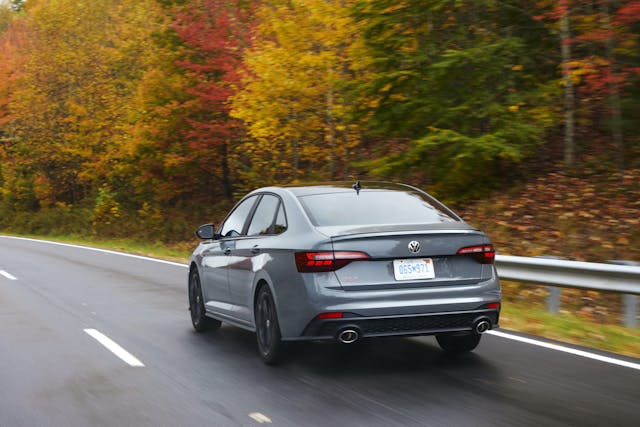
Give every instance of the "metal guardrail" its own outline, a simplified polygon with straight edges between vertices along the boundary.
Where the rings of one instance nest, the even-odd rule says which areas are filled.
[[[496,266],[499,277],[503,279],[572,288],[589,290],[615,292],[624,294],[624,324],[629,327],[635,327],[637,323],[637,295],[640,295],[640,265],[619,265],[626,263],[616,261],[615,264],[608,264],[573,261],[557,259],[496,255]],[[552,287],[550,291],[549,310],[558,312],[559,291],[557,288]]]
[[[496,264],[499,277],[506,279],[573,288],[602,291],[607,291],[640,295],[640,266],[606,264],[553,259],[496,255]]]

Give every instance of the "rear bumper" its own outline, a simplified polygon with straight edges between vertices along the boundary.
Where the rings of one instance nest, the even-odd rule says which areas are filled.
[[[499,317],[499,310],[493,309],[481,309],[469,311],[392,316],[366,317],[348,313],[344,313],[343,317],[339,319],[314,319],[309,323],[300,337],[293,338],[292,340],[335,340],[341,331],[348,329],[357,330],[362,338],[372,337],[433,335],[443,333],[466,332],[472,332],[477,321],[484,318],[489,320],[492,329],[498,327]]]

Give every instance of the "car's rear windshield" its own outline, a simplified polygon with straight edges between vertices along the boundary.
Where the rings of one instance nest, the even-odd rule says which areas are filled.
[[[299,199],[305,211],[315,226],[383,225],[396,224],[427,224],[453,222],[459,220],[447,212],[434,201],[417,192],[411,192],[380,190],[361,190],[358,195],[356,191],[342,192],[332,192],[300,196]]]

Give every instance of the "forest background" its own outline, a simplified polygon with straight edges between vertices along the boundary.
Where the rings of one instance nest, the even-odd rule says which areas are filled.
[[[152,0],[5,0],[0,3],[0,229],[17,233],[126,237],[166,244],[190,241],[194,227],[205,222],[219,222],[240,195],[258,186],[293,182],[362,179],[403,181],[426,189],[490,234],[501,252],[519,255],[556,255],[585,260],[640,259],[639,236],[640,124],[640,0],[632,0]]]

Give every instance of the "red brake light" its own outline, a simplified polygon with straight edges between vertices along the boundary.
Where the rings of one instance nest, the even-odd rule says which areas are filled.
[[[500,309],[500,303],[498,302],[493,302],[495,303],[491,303],[487,304],[487,308],[490,309]]]
[[[325,313],[322,313],[316,316],[319,319],[338,319],[343,317],[343,313],[341,312],[329,312]]]
[[[299,252],[295,253],[295,260],[298,272],[318,272],[335,271],[356,260],[367,260],[371,258],[366,253],[362,252],[341,251],[335,252],[328,251],[324,252]]]
[[[485,264],[493,264],[495,259],[495,251],[492,245],[480,245],[476,246],[465,247],[458,250],[457,254],[464,255],[472,255],[479,262]]]

